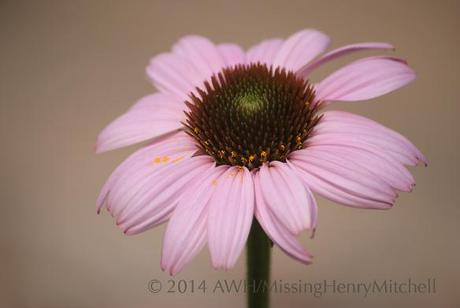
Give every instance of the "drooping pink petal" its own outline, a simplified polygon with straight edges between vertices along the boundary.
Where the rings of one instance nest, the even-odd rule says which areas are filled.
[[[320,101],[356,101],[369,99],[380,96],[395,90],[409,83],[414,80],[416,76],[414,71],[409,67],[405,61],[397,58],[387,57],[367,57],[353,62],[336,71],[315,86],[316,92],[316,98]]]
[[[363,195],[377,197],[383,200],[391,200],[396,197],[396,194],[390,185],[366,169],[357,169],[357,165],[352,161],[346,161],[337,153],[332,153],[323,151],[319,151],[313,147],[308,148],[294,153],[290,156],[291,160],[300,160],[309,164],[309,170],[313,173],[326,177],[333,177],[335,184],[340,185],[354,191],[358,192]]]
[[[390,160],[396,161],[403,165],[417,165],[417,159],[404,153],[398,152],[391,148],[389,148],[393,145],[386,140],[381,141],[379,140],[371,140],[367,137],[364,141],[360,135],[340,134],[335,134],[329,133],[327,134],[318,134],[310,137],[307,143],[308,145],[313,144],[332,145],[336,146],[341,145],[347,147],[352,147],[366,150],[376,155],[380,155]]]
[[[422,154],[407,139],[395,132],[375,122],[363,117],[340,111],[329,111],[324,113],[318,125],[313,129],[312,136],[307,141],[305,149],[293,152],[289,156],[289,163],[307,185],[314,191],[334,201],[356,207],[385,209],[392,206],[397,195],[397,191],[410,191],[415,184],[413,177],[404,166],[404,164],[415,164],[419,161],[426,161]]]
[[[250,48],[247,52],[246,58],[248,63],[259,63],[268,65],[272,65],[275,57],[279,49],[283,43],[283,40],[279,39],[271,39],[269,40],[265,40],[254,46]]]
[[[96,152],[100,153],[140,142],[169,133],[179,130],[182,126],[181,122],[184,118],[184,111],[185,105],[179,103],[173,97],[159,93],[144,97],[133,106],[133,107],[109,124],[98,136],[96,144]]]
[[[165,164],[159,164],[164,161],[165,157],[169,158],[173,155],[177,155],[174,159],[182,158],[185,159],[191,157],[196,150],[196,146],[192,138],[182,132],[177,132],[169,136],[164,136],[156,140],[149,145],[133,153],[114,170],[102,188],[96,203],[98,213],[99,213],[106,200],[109,193],[114,185],[120,180],[125,181],[127,174],[143,170],[152,173]],[[109,204],[107,208],[111,209],[111,204]]]
[[[307,29],[295,33],[285,40],[279,49],[274,59],[273,64],[274,67],[281,67],[295,72],[318,56],[319,55],[326,50],[330,42],[329,37],[321,32],[311,29]]]
[[[262,195],[267,206],[273,214],[273,217],[281,222],[287,230],[294,234],[298,234],[302,230],[315,228],[316,222],[316,202],[311,193],[302,183],[296,175],[285,163],[274,161],[269,165],[265,164],[259,169],[259,176]]]
[[[157,225],[162,223],[169,218],[181,197],[184,190],[198,176],[214,166],[214,160],[208,156],[198,156],[183,160],[174,162],[157,171],[159,172],[138,180],[145,185],[129,200],[124,209],[117,218],[117,224],[129,235],[140,233]]]
[[[167,271],[172,275],[178,273],[202,248],[205,244],[207,239],[208,204],[215,187],[212,182],[221,176],[229,167],[227,166],[219,166],[208,171],[196,177],[196,180],[187,187],[179,203],[171,217],[164,235],[161,264],[163,270]]]
[[[254,176],[255,196],[256,200],[255,215],[259,223],[270,239],[288,255],[297,260],[305,264],[311,263],[311,256],[303,247],[294,234],[287,229],[282,223],[272,217],[274,215],[267,205],[261,190],[260,178],[260,173],[258,173]]]
[[[323,55],[317,59],[305,65],[297,71],[297,75],[306,78],[316,69],[322,65],[335,59],[346,55],[355,52],[365,50],[391,50],[395,48],[391,44],[380,42],[365,42],[363,43],[357,43],[344,46],[333,50]]]
[[[340,111],[329,111],[324,113],[320,122],[314,129],[314,135],[308,142],[315,143],[320,142],[324,144],[327,140],[335,139],[339,144],[346,143],[357,147],[367,144],[380,148],[380,152],[386,153],[391,155],[401,162],[408,165],[415,165],[419,163],[427,164],[427,160],[420,150],[406,138],[400,134],[376,122],[364,117],[351,113]]]
[[[216,187],[209,204],[208,231],[208,244],[213,265],[216,268],[228,269],[234,266],[246,242],[250,229],[254,213],[254,187],[252,175],[246,167],[234,167],[229,168],[225,173],[218,178],[213,183]]]
[[[246,60],[246,56],[245,53],[241,47],[235,44],[221,44],[216,47],[222,56],[223,59],[226,67],[232,67],[238,64],[245,64]]]
[[[365,169],[359,169],[351,161],[343,165],[344,160],[337,155],[326,155],[326,153],[319,153],[309,148],[296,151],[289,156],[289,160],[298,168],[319,180],[330,183],[341,190],[359,197],[378,202],[377,208],[388,208],[393,204],[397,195],[395,191],[384,181]],[[316,185],[304,181],[314,190]],[[362,204],[357,204],[358,208]]]
[[[100,201],[107,199],[107,208],[115,217],[118,217],[121,211],[125,208],[128,201],[133,197],[140,187],[140,181],[148,176],[158,172],[172,163],[176,163],[191,158],[196,149],[196,146],[193,139],[183,132],[179,132],[169,137],[153,143],[135,152],[119,165],[111,175],[101,191],[108,192],[105,196],[101,196]],[[98,207],[103,206],[99,202]],[[108,199],[107,195],[110,195]]]
[[[140,150],[132,155],[114,171],[104,186],[98,199],[98,211],[103,204],[104,200],[107,200],[107,208],[115,218],[120,228],[128,234],[136,234],[161,223],[167,220],[175,207],[185,187],[195,176],[208,169],[214,164],[211,158],[205,156],[191,157],[196,150],[193,139],[184,133],[180,132],[173,136]]]
[[[354,207],[362,208],[385,209],[391,207],[391,204],[380,200],[375,199],[369,196],[362,196],[346,188],[336,184],[333,177],[331,178],[324,178],[310,172],[308,163],[296,159],[288,161],[288,165],[292,168],[302,181],[307,185],[315,192],[330,200],[346,205]]]
[[[403,164],[398,161],[390,159],[378,153],[374,153],[365,149],[339,144],[331,145],[318,143],[309,145],[310,152],[314,153],[315,156],[321,156],[325,158],[333,156],[340,164],[368,172],[378,178],[382,180],[394,190],[408,192],[412,190],[415,184],[415,181],[413,177]]]

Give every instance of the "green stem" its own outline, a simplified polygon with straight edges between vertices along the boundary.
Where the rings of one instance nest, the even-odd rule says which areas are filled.
[[[248,308],[269,308],[269,297],[270,265],[271,249],[272,243],[265,233],[256,219],[254,219],[251,228],[247,243],[247,281],[248,287],[247,292]]]

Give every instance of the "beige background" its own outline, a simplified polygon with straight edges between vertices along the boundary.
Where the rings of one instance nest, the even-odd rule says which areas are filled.
[[[375,119],[409,137],[430,158],[430,167],[413,170],[417,180],[417,189],[411,194],[402,194],[393,210],[383,212],[351,209],[320,199],[320,217],[318,235],[312,242],[305,234],[302,239],[315,256],[315,263],[307,268],[274,250],[273,277],[284,281],[336,279],[342,281],[370,281],[374,279],[421,280],[432,277],[437,279],[437,293],[433,295],[375,295],[371,296],[327,294],[318,299],[310,295],[272,295],[273,307],[388,307],[456,307],[460,304],[459,227],[458,153],[460,149],[458,124],[459,110],[458,94],[460,5],[458,1],[269,1],[265,2],[227,1],[28,1],[0,1],[0,109],[1,124],[0,307],[217,307],[242,307],[245,300],[242,294],[218,295],[189,294],[181,296],[163,293],[152,295],[147,290],[147,282],[154,278],[166,281],[169,277],[158,268],[163,227],[132,237],[122,235],[108,214],[96,216],[94,203],[100,187],[111,171],[134,147],[96,156],[92,151],[96,136],[103,127],[140,97],[154,91],[146,80],[143,70],[150,56],[168,50],[173,42],[183,35],[193,33],[205,35],[217,42],[234,41],[247,47],[264,38],[277,36],[284,37],[302,28],[313,27],[323,30],[333,38],[333,47],[360,41],[387,41],[397,45],[397,54],[408,59],[418,73],[418,81],[395,93],[367,102],[337,106]],[[231,272],[216,272],[209,266],[209,255],[205,250],[176,279],[218,279],[244,278],[244,256]],[[320,78],[354,56],[323,67],[313,78]]]

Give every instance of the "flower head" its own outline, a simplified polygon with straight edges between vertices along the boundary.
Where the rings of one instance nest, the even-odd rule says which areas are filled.
[[[97,153],[149,140],[149,144],[128,157],[112,174],[103,187],[97,202],[98,213],[104,204],[116,220],[117,225],[127,234],[136,234],[168,221],[164,237],[161,266],[174,275],[208,243],[214,267],[228,269],[234,265],[244,246],[254,217],[272,241],[287,254],[304,263],[311,263],[311,256],[295,237],[302,231],[316,228],[317,206],[313,192],[344,205],[361,208],[388,209],[394,204],[398,191],[411,191],[416,182],[405,166],[427,162],[421,152],[408,140],[396,132],[364,117],[341,111],[323,111],[322,107],[334,101],[356,101],[374,98],[402,87],[415,79],[415,74],[404,60],[388,56],[370,57],[355,61],[334,72],[323,80],[314,84],[307,80],[311,72],[323,64],[343,55],[366,49],[386,50],[394,47],[385,43],[362,43],[350,45],[323,54],[329,43],[328,37],[317,30],[302,30],[285,40],[275,39],[263,41],[245,52],[235,44],[216,45],[204,37],[186,36],[173,46],[172,51],[152,58],[146,72],[159,92],[143,98],[103,130],[97,140]]]

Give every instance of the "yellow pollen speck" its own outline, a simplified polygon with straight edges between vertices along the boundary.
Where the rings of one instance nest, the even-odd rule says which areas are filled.
[[[211,182],[212,187],[213,186],[217,186],[218,182],[217,179],[213,179]]]
[[[161,161],[162,161],[160,156],[158,156],[154,158],[153,161],[153,162],[157,164],[161,163]]]
[[[231,151],[231,155],[234,159],[237,155],[238,154],[234,151]]]
[[[254,155],[250,155],[249,158],[249,162],[253,162],[255,160],[255,156]]]
[[[200,129],[197,127],[195,127],[194,130],[195,133],[198,134],[200,133]]]
[[[163,155],[165,156],[157,156],[153,159],[153,163],[157,164],[166,163],[170,161],[172,159],[167,155]],[[174,162],[178,160],[177,158],[175,161],[172,162]],[[181,157],[179,160],[182,159]]]
[[[183,159],[185,157],[182,156],[180,156],[171,161],[173,163],[175,163]]]

